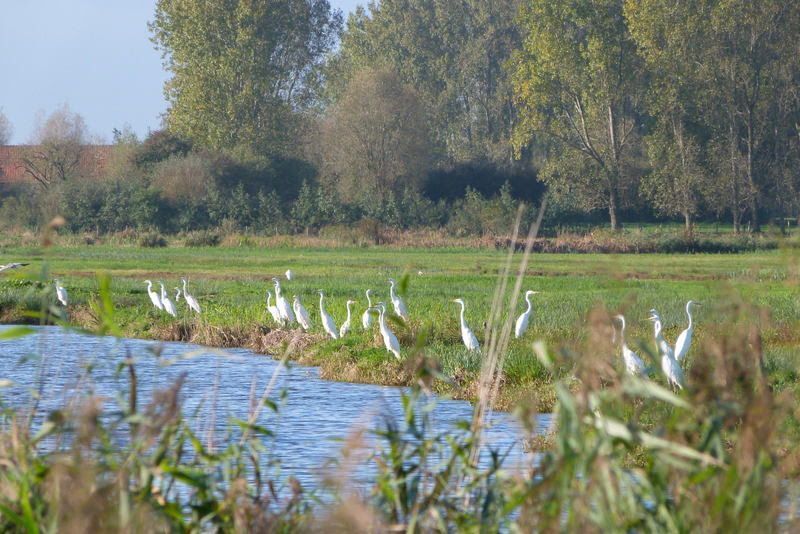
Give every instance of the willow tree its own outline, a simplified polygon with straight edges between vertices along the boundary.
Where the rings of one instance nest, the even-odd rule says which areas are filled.
[[[551,149],[540,175],[554,193],[566,195],[585,209],[606,208],[612,229],[620,229],[619,211],[624,190],[637,176],[633,170],[640,124],[639,116],[645,92],[643,65],[624,18],[622,0],[532,0],[523,6],[519,22],[524,32],[523,46],[513,57],[513,87],[519,110],[514,136],[514,147],[519,152],[535,138],[548,141]]]
[[[272,155],[290,152],[296,141],[295,132],[297,111],[311,104],[318,68],[336,40],[341,24],[341,14],[331,10],[328,0],[226,0],[211,2],[200,0],[158,0],[154,19],[150,26],[155,44],[162,51],[166,67],[172,75],[164,87],[169,106],[166,119],[170,129],[202,146],[220,149],[241,149],[252,153]]]

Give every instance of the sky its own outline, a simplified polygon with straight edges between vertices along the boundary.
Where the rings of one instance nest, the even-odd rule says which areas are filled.
[[[37,114],[49,113],[66,102],[71,110],[83,115],[91,134],[99,140],[110,141],[113,129],[129,125],[141,138],[151,129],[158,129],[166,104],[163,95],[163,83],[167,78],[160,55],[149,39],[147,24],[154,12],[155,0],[3,0],[0,21],[0,108],[13,124],[12,143],[23,144],[31,138]],[[332,6],[347,13],[367,0],[330,0]]]

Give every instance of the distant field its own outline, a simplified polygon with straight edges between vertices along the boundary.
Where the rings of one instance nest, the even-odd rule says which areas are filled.
[[[181,276],[190,277],[190,290],[203,306],[202,324],[238,332],[263,330],[263,326],[273,327],[265,310],[265,291],[271,288],[270,279],[292,268],[296,280],[282,282],[286,296],[299,295],[310,312],[316,332],[320,334],[317,289],[326,290],[328,310],[340,325],[345,317],[345,300],[356,300],[353,334],[342,341],[314,342],[302,361],[321,365],[325,377],[385,383],[403,383],[402,368],[383,349],[376,331],[362,334],[358,318],[366,306],[364,290],[371,287],[378,300],[389,302],[387,278],[409,276],[406,300],[412,318],[409,332],[398,332],[401,342],[411,345],[415,331],[430,329],[428,352],[439,357],[445,375],[453,378],[466,397],[479,367],[479,359],[466,353],[459,341],[458,307],[450,301],[461,296],[467,303],[467,319],[480,340],[504,255],[503,251],[439,249],[322,248],[150,248],[95,246],[1,249],[0,262],[32,261],[23,273],[36,277],[46,265],[50,277],[58,276],[71,293],[73,315],[80,323],[89,320],[81,311],[97,291],[96,272],[105,272],[112,276],[114,302],[125,334],[142,337],[164,337],[174,322],[192,324],[185,314],[177,321],[151,308],[142,280],[164,281],[172,296]],[[629,322],[629,344],[650,346],[653,326],[646,319],[647,310],[656,307],[665,319],[667,339],[673,342],[686,323],[683,305],[690,298],[706,304],[696,312],[696,344],[702,344],[709,331],[731,317],[730,304],[741,300],[756,305],[769,313],[751,320],[762,322],[766,351],[766,365],[778,387],[795,387],[800,353],[800,301],[798,297],[798,261],[796,249],[731,255],[589,255],[533,254],[523,288],[542,291],[534,297],[534,318],[524,339],[512,342],[506,369],[506,389],[511,398],[526,394],[528,388],[552,381],[532,355],[531,342],[540,338],[552,346],[582,347],[589,341],[588,312],[598,306],[625,313]],[[5,322],[21,321],[26,284],[13,275],[0,277],[0,311]],[[594,344],[592,350],[614,350]],[[524,309],[521,301],[514,315]]]

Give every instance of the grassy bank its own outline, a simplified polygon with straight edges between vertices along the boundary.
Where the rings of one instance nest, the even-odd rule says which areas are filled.
[[[327,379],[406,385],[414,379],[407,362],[397,362],[383,349],[377,329],[362,333],[359,318],[366,305],[364,290],[371,287],[378,300],[389,301],[387,277],[409,276],[405,298],[412,317],[407,329],[394,326],[408,359],[414,355],[413,342],[423,331],[427,337],[426,352],[437,357],[444,377],[436,389],[463,398],[473,398],[481,359],[468,353],[460,342],[457,307],[451,300],[461,296],[467,303],[467,320],[480,340],[504,253],[489,249],[431,249],[252,247],[163,248],[155,249],[105,245],[57,247],[5,247],[0,254],[0,263],[29,260],[33,265],[0,279],[0,319],[7,323],[30,321],[26,311],[40,309],[34,279],[58,277],[71,293],[70,320],[78,325],[95,326],[91,305],[97,294],[97,272],[110,274],[116,318],[126,336],[187,341],[220,346],[244,345],[263,352],[277,352],[293,345],[292,357],[304,363],[318,365]],[[765,365],[771,381],[778,389],[796,389],[800,347],[800,305],[796,296],[798,272],[794,249],[732,255],[596,255],[533,255],[523,287],[543,292],[534,297],[534,317],[525,338],[512,341],[506,365],[500,405],[507,407],[520,398],[534,398],[541,410],[553,407],[553,378],[570,376],[569,364],[548,371],[532,356],[531,345],[537,339],[565,351],[614,351],[609,339],[599,341],[588,334],[589,311],[598,307],[626,313],[629,323],[628,340],[640,353],[652,348],[652,326],[646,319],[647,310],[656,307],[664,317],[667,339],[674,341],[687,322],[682,308],[689,298],[706,304],[697,312],[695,342],[701,345],[715,327],[730,318],[732,302],[748,301],[764,311],[748,319],[760,325],[765,345]],[[273,276],[280,276],[290,267],[297,278],[283,284],[286,296],[299,295],[310,312],[314,327],[310,335],[297,336],[276,330],[265,309],[265,292]],[[164,281],[172,296],[181,276],[189,276],[190,290],[204,307],[201,319],[189,316],[181,304],[177,321],[151,307],[143,280]],[[340,341],[325,340],[318,319],[317,289],[326,290],[327,308],[339,325],[344,320],[346,299],[358,300],[352,333]]]

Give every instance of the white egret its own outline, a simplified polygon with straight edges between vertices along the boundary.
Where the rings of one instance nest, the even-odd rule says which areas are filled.
[[[400,345],[398,339],[389,327],[386,321],[385,316],[386,309],[385,304],[381,302],[378,304],[377,308],[379,312],[379,328],[386,350],[394,354],[395,357],[399,360],[401,359],[400,350]]]
[[[665,340],[662,333],[662,322],[660,316],[653,314],[649,319],[654,322],[654,333],[659,352],[661,356],[661,363],[662,371],[671,387],[679,389],[683,389],[684,385],[684,377],[682,369],[675,359],[673,350]]]
[[[29,265],[29,263],[12,262],[4,265],[0,265],[0,272],[2,272],[15,269]]]
[[[628,373],[635,376],[641,376],[645,370],[645,364],[638,355],[627,346],[625,335],[626,323],[624,316],[620,314],[614,317],[619,320],[621,324],[620,334],[623,359]]]
[[[367,308],[362,315],[361,320],[363,329],[367,330],[370,328],[372,320],[372,316],[369,310],[373,307],[371,299],[371,289],[366,289],[366,296],[368,304]]]
[[[463,299],[453,299],[454,303],[460,304],[461,308],[460,315],[460,324],[462,339],[466,347],[470,351],[475,351],[480,352],[480,346],[476,337],[467,324],[465,318],[465,304]]]
[[[677,339],[675,346],[675,357],[678,362],[682,362],[688,353],[692,342],[693,332],[693,319],[691,313],[691,306],[694,305],[700,306],[701,304],[689,299],[685,308],[689,323],[687,328],[683,330]]]
[[[161,294],[160,298],[165,312],[174,317],[177,317],[176,308],[174,304],[170,299],[166,291],[163,283],[159,282],[161,289]]]
[[[527,330],[532,312],[532,306],[531,299],[532,295],[540,293],[537,291],[528,290],[525,294],[525,299],[527,303],[527,310],[517,318],[515,325],[515,338],[520,338],[525,332]]]
[[[293,278],[293,272],[290,270],[292,269],[287,269],[285,273],[285,276],[288,281],[291,281]]]
[[[64,307],[68,307],[68,294],[66,289],[62,285],[58,279],[54,280],[56,292],[57,299]]]
[[[324,330],[326,331],[331,338],[335,340],[339,338],[339,335],[334,321],[332,317],[326,310],[324,306],[324,295],[323,291],[319,291],[320,299],[319,308],[320,306],[320,315]]]
[[[271,304],[272,295],[271,291],[267,290],[267,310],[273,318],[274,322],[278,323],[282,322],[280,313],[277,307]]]
[[[177,287],[173,288],[176,290],[176,295],[175,300],[176,304],[180,302],[181,291],[179,287]]]
[[[409,319],[407,307],[401,297],[396,293],[395,286],[396,283],[394,279],[389,279],[390,285],[390,297],[394,308],[395,314],[402,318],[404,321],[408,321]]]
[[[153,305],[158,309],[163,311],[164,309],[163,305],[159,296],[157,292],[152,289],[152,283],[150,280],[146,280],[143,282],[147,284],[147,291],[150,299]]]
[[[293,309],[297,320],[303,329],[307,332],[310,328],[310,317],[308,312],[301,302],[298,296],[294,294],[293,299]]]
[[[347,313],[347,317],[345,321],[341,326],[339,330],[339,337],[342,338],[349,332],[351,324],[351,306],[356,302],[352,300],[348,300],[346,303]]]
[[[282,296],[280,282],[277,278],[273,278],[275,288],[276,302],[276,306],[280,315],[282,325],[290,324],[295,321],[294,313],[287,299]]]
[[[199,303],[194,296],[188,293],[187,288],[187,282],[186,278],[182,278],[183,288],[183,295],[186,302],[189,308],[198,314],[202,313]]]

